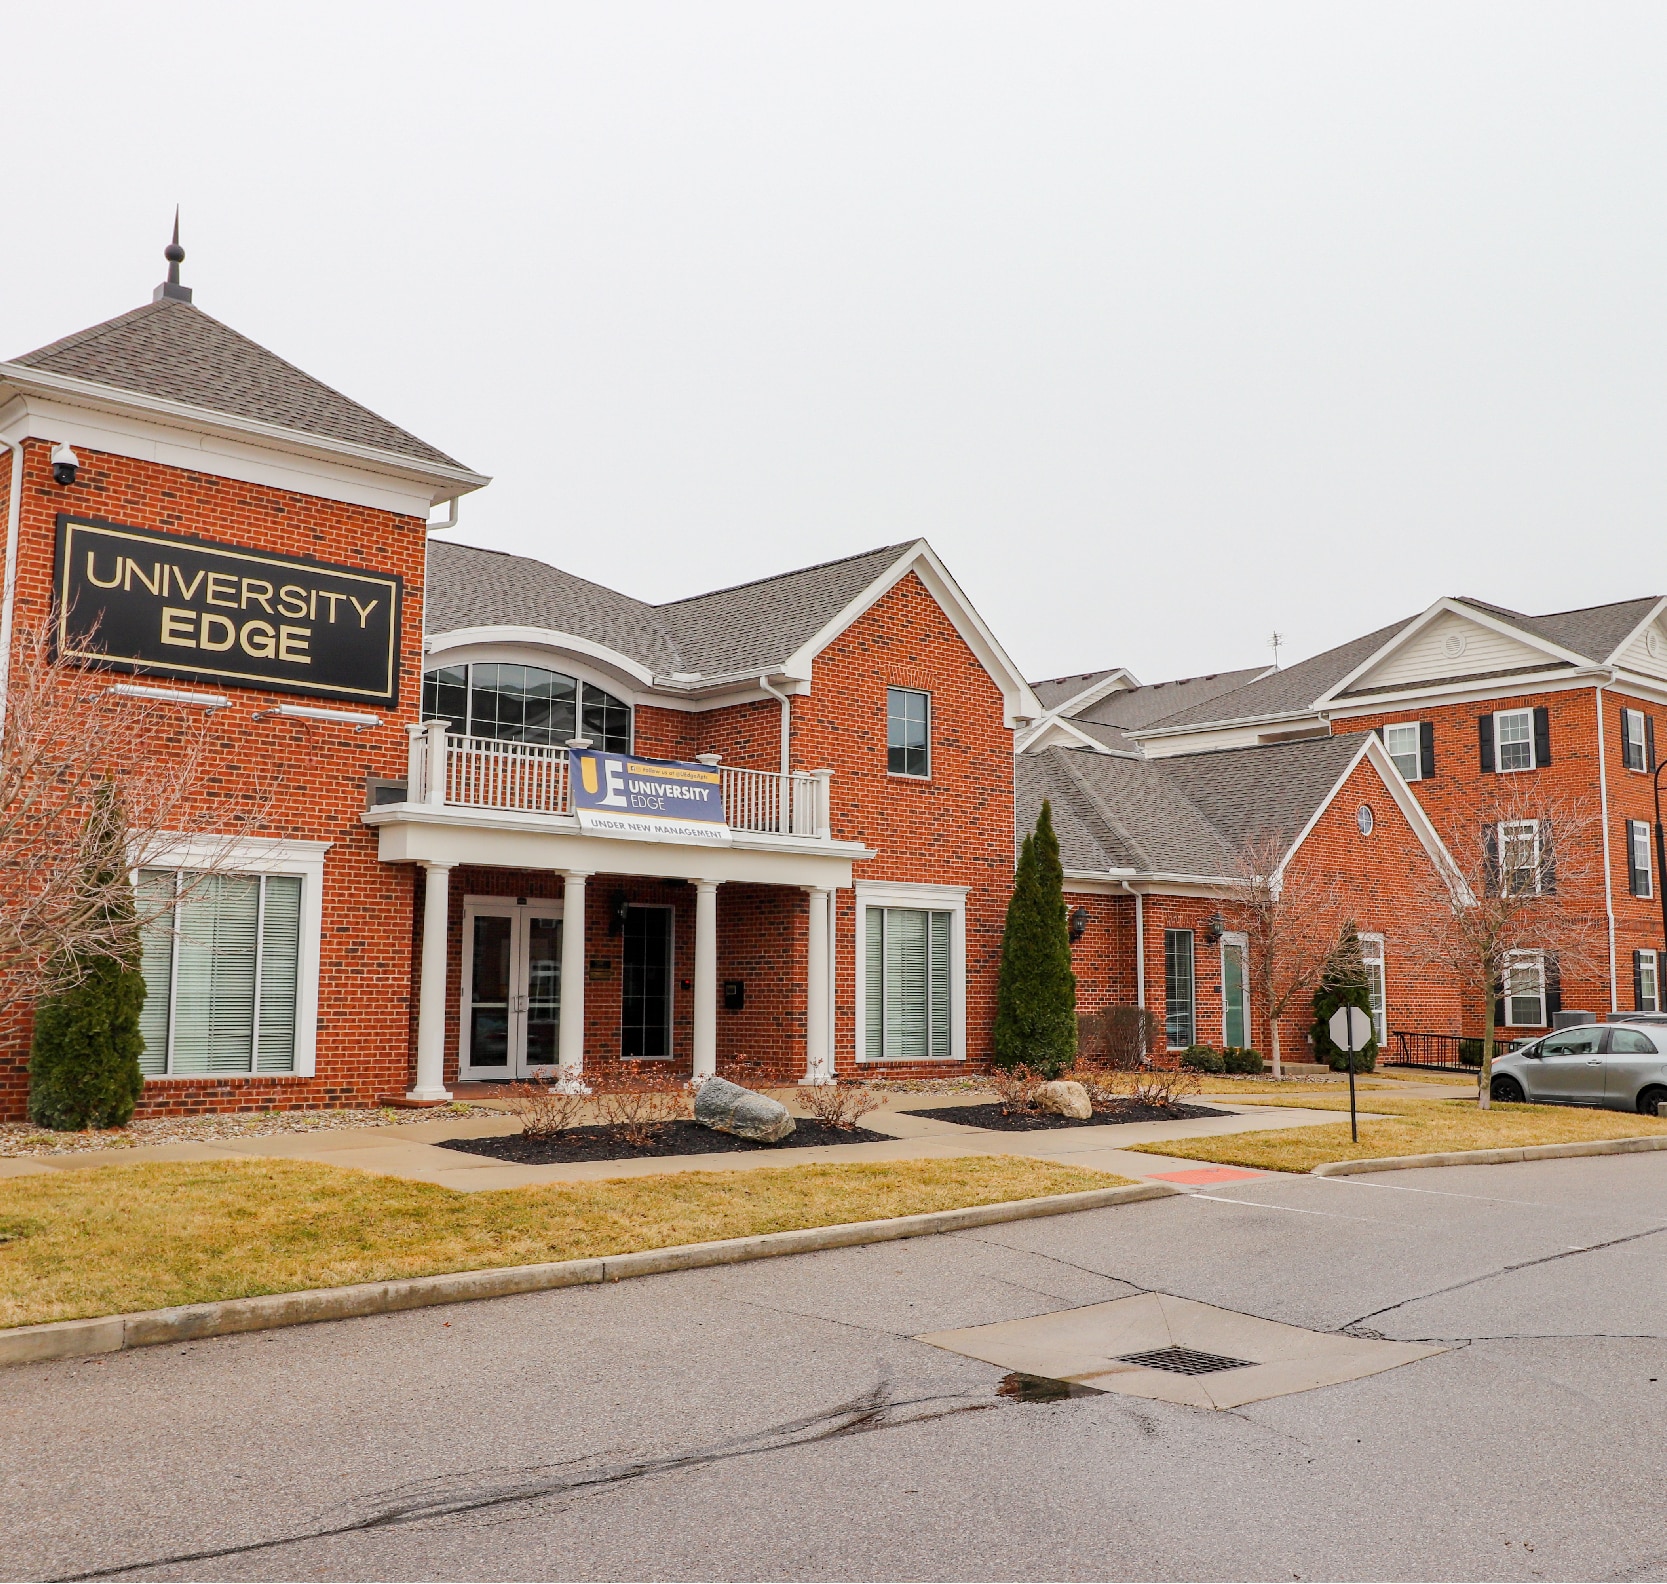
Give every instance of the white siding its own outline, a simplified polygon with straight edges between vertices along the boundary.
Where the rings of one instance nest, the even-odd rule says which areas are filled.
[[[1504,635],[1450,612],[1445,612],[1350,686],[1350,693],[1361,688],[1409,685],[1457,676],[1475,675],[1524,667],[1557,664],[1553,657],[1528,642]],[[1461,640],[1464,650],[1455,656],[1444,648],[1450,639]]]
[[[1618,661],[1620,667],[1650,675],[1667,677],[1667,630],[1659,619],[1633,638],[1621,651]],[[1653,637],[1658,652],[1651,654],[1649,641]]]

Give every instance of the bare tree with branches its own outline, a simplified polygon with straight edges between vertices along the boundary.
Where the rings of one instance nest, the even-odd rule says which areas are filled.
[[[1335,887],[1302,862],[1290,862],[1287,843],[1272,834],[1248,840],[1236,856],[1233,894],[1224,911],[1232,926],[1247,936],[1251,976],[1269,1020],[1272,1076],[1283,1077],[1279,1022],[1291,1005],[1315,988],[1348,917],[1346,900]]]
[[[1511,780],[1485,805],[1478,830],[1451,850],[1450,869],[1433,893],[1439,905],[1410,920],[1405,941],[1415,959],[1455,981],[1484,1005],[1484,1030],[1478,1106],[1489,1108],[1497,1028],[1496,1003],[1516,992],[1544,996],[1551,976],[1600,977],[1607,969],[1605,913],[1601,901],[1602,833],[1600,816],[1582,800],[1543,795],[1531,785]]]
[[[96,959],[130,959],[136,930],[150,921],[133,915],[129,875],[99,868],[97,856],[125,843],[132,870],[157,861],[184,830],[210,840],[193,858],[193,874],[210,874],[226,866],[239,836],[262,822],[271,799],[255,776],[227,775],[211,788],[204,771],[213,740],[202,708],[169,701],[164,689],[146,691],[101,671],[54,661],[46,623],[20,626],[0,705],[5,710],[0,735],[0,1006],[30,1001],[76,982]]]

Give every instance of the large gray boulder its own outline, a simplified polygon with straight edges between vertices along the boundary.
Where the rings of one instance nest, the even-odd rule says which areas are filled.
[[[792,1134],[797,1123],[785,1106],[766,1096],[715,1076],[702,1082],[695,1097],[695,1120],[702,1125],[756,1142],[775,1143]]]
[[[1072,1119],[1083,1120],[1091,1119],[1093,1113],[1091,1101],[1085,1086],[1078,1081],[1057,1080],[1041,1085],[1035,1092],[1035,1104],[1039,1110]]]

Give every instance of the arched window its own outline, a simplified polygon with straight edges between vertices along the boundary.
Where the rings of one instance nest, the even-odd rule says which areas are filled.
[[[423,718],[448,720],[457,732],[472,736],[522,741],[545,746],[560,746],[576,736],[588,737],[596,748],[612,752],[631,752],[631,707],[591,683],[538,667],[509,663],[476,663],[442,667],[425,674],[423,685]]]

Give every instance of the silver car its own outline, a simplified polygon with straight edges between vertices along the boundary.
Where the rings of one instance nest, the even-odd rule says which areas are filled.
[[[1493,1099],[1509,1102],[1526,1101],[1628,1110],[1655,1116],[1659,1102],[1667,1101],[1667,1027],[1659,1023],[1615,1023],[1583,1025],[1555,1031],[1495,1060],[1491,1091]]]

